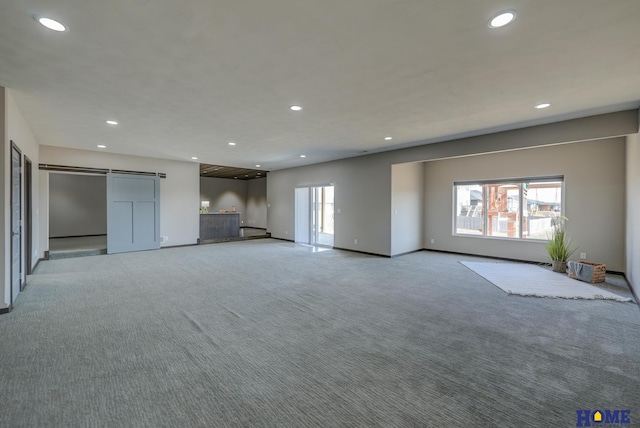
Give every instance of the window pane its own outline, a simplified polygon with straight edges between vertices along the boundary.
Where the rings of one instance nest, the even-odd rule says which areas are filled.
[[[520,198],[520,183],[500,183],[498,184],[486,184],[487,200],[487,236],[518,238],[520,237],[520,218],[519,214]]]
[[[526,235],[523,231],[523,238],[538,239],[548,239],[553,230],[553,220],[561,215],[562,187],[562,183],[558,181],[556,182],[535,182],[525,183],[527,212],[526,223]]]
[[[483,198],[483,189],[481,185],[457,185],[456,188],[456,234],[460,234],[483,235],[484,221]]]

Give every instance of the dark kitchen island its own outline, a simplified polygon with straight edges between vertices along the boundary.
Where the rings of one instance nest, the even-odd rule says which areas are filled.
[[[200,231],[199,233],[200,241],[215,240],[229,238],[238,238],[240,235],[240,213],[236,212],[231,212],[227,213],[200,213]]]

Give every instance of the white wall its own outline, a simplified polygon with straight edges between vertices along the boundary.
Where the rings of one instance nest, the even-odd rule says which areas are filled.
[[[423,248],[424,200],[424,162],[392,165],[391,176],[391,187],[392,191],[391,198],[391,254],[396,255],[418,250]]]
[[[250,227],[263,228],[267,229],[267,178],[261,178],[247,181],[246,206],[246,220],[245,225]]]
[[[90,175],[49,173],[49,237],[87,236],[92,235],[106,235],[107,231],[106,176],[102,175]]]
[[[635,134],[627,137],[626,150],[626,276],[637,296],[640,295],[640,134]]]
[[[625,188],[625,137],[617,138],[577,143],[428,162],[425,165],[426,218],[425,231],[425,248],[432,249],[544,262],[549,261],[543,242],[453,236],[453,182],[458,181],[565,175],[564,214],[568,219],[567,230],[579,252],[586,252],[589,260],[605,263],[610,270],[624,271],[624,247],[625,233],[624,218]],[[435,244],[430,244],[430,239],[435,239]]]
[[[160,179],[160,234],[169,238],[162,246],[169,246],[195,244],[199,236],[199,167],[197,163],[124,155],[103,152],[69,149],[42,145],[40,149],[40,162],[45,164],[115,169],[146,172],[161,172],[167,174],[167,179]],[[48,250],[48,229],[40,234],[42,251]],[[48,216],[48,207],[42,207],[42,215]],[[41,182],[48,181],[41,177]],[[42,192],[49,193],[48,188]]]
[[[2,220],[4,224],[2,253],[0,257],[3,261],[4,284],[3,289],[3,300],[0,304],[0,308],[7,307],[10,301],[10,213],[9,209],[10,201],[10,158],[11,140],[15,143],[23,154],[23,167],[25,155],[32,161],[32,213],[33,217],[32,230],[32,268],[37,262],[40,251],[38,239],[40,229],[38,218],[40,213],[39,196],[39,182],[37,173],[39,160],[38,142],[25,120],[10,91],[4,88],[0,88],[0,117],[0,129],[3,129],[4,139],[2,158],[2,181],[0,185],[4,190],[4,207]],[[24,200],[25,188],[25,177],[23,168],[22,180],[23,200],[22,221],[26,224],[25,217],[26,213]],[[24,231],[22,245],[23,251],[22,264],[24,282],[26,272],[25,259],[26,244]]]
[[[217,212],[221,209],[231,211],[233,206],[236,205],[236,211],[240,213],[240,225],[245,226],[247,215],[246,203],[247,195],[247,181],[242,180],[206,177],[200,177],[200,201],[208,200],[210,202],[209,213]]]

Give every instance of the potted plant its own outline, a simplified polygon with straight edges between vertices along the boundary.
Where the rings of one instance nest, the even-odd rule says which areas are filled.
[[[570,239],[566,232],[565,223],[568,219],[564,217],[559,217],[553,220],[553,232],[545,246],[552,261],[552,270],[555,272],[560,272],[565,273],[567,268],[567,259],[575,252],[576,248],[572,244]]]

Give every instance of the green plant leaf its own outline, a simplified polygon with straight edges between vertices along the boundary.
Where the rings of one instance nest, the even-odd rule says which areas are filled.
[[[555,222],[553,234],[550,236],[548,241],[545,246],[552,261],[566,262],[569,258],[577,249],[572,243],[565,230],[564,224],[568,219],[564,217],[558,217]]]

